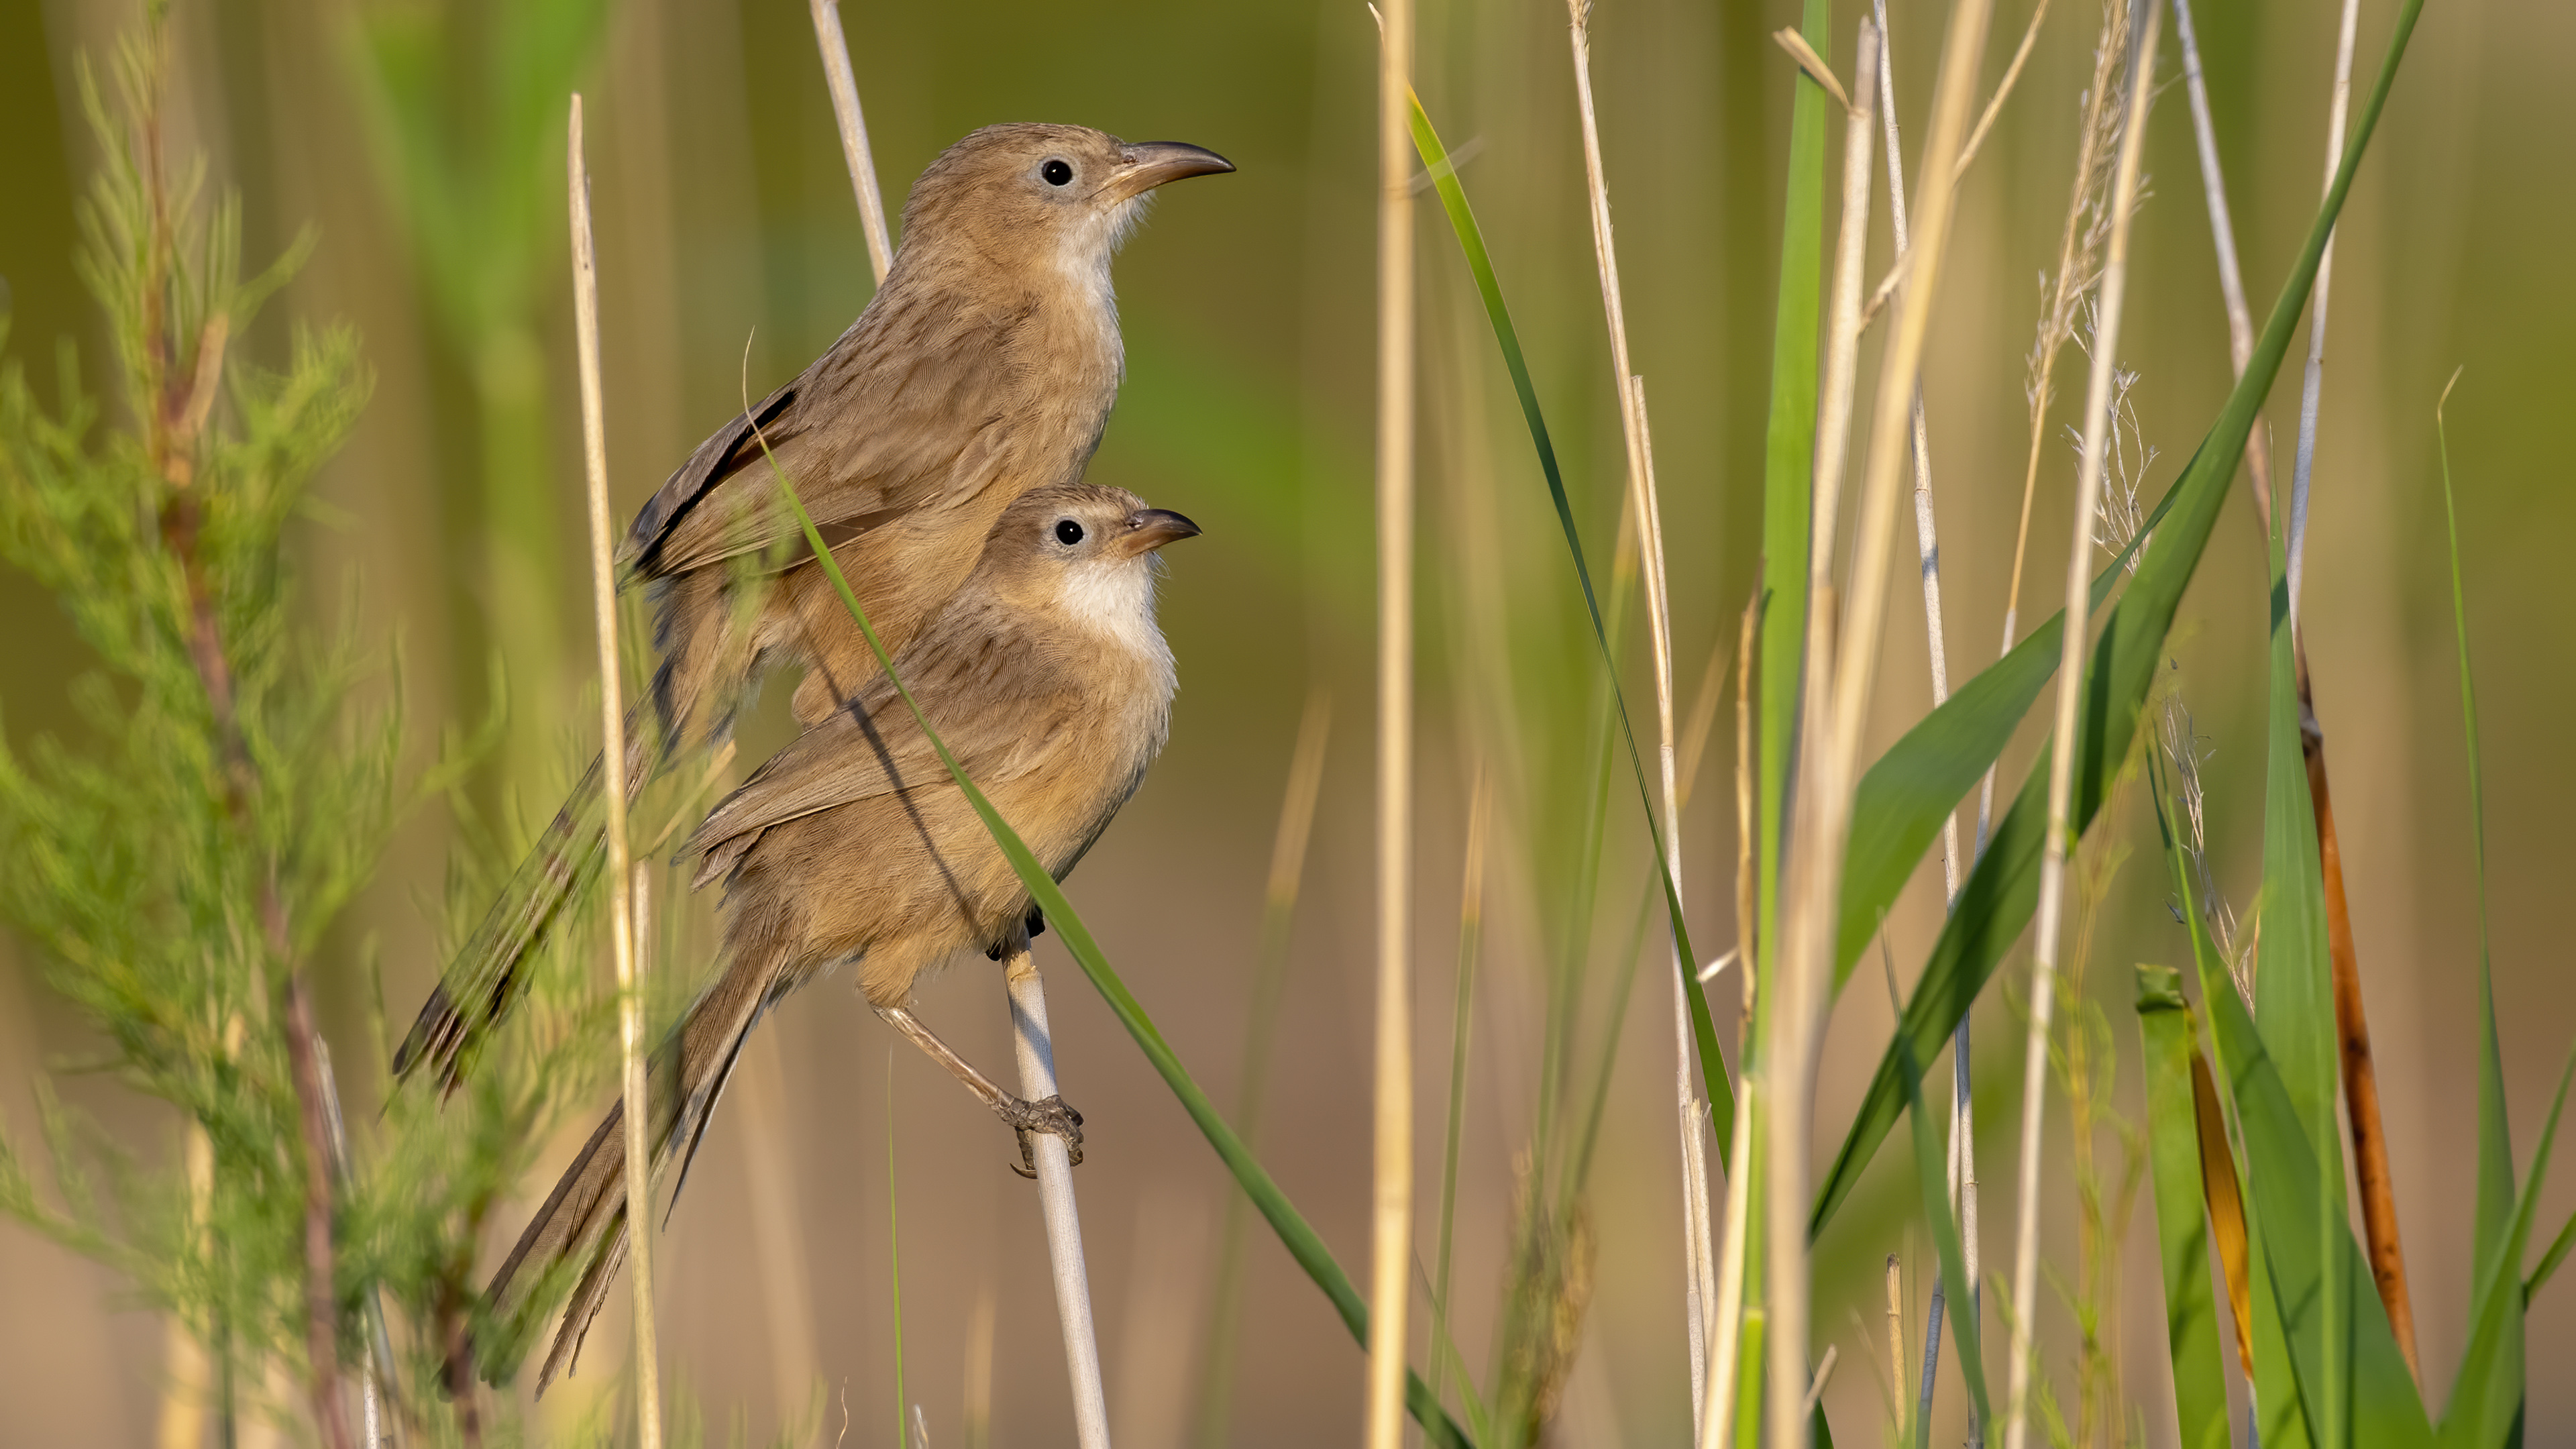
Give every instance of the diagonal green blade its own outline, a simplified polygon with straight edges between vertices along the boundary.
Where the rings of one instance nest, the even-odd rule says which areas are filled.
[[[1661,827],[1657,821],[1653,797],[1573,511],[1525,356],[1478,224],[1457,179],[1456,170],[1420,102],[1414,95],[1410,107],[1413,137],[1468,264],[1523,413],[1578,582],[1639,793],[1682,970],[1703,1077],[1722,1157],[1730,1137],[1735,1105],[1703,989],[1692,966],[1700,960],[1691,944],[1678,894],[1674,889]]]

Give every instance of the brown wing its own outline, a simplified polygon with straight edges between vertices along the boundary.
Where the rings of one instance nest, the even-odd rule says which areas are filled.
[[[986,790],[1046,767],[1068,748],[1087,709],[1086,694],[1068,668],[1045,651],[1014,649],[1008,632],[952,627],[966,611],[954,609],[896,660],[897,671],[922,706],[933,728],[970,779]],[[900,791],[950,786],[951,776],[901,698],[881,674],[854,700],[779,752],[709,815],[681,851],[708,853],[699,883],[725,872],[762,829],[823,810]]]
[[[998,426],[1016,410],[1021,378],[1008,359],[1013,335],[1030,320],[1027,308],[960,308],[953,299],[917,300],[889,291],[805,372],[707,439],[637,515],[625,549],[640,571],[659,578],[769,547],[799,532],[761,453],[763,439],[818,524],[877,524],[926,504],[971,495],[998,469]]]

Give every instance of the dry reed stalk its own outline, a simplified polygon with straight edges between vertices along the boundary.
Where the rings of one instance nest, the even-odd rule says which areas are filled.
[[[874,279],[881,286],[890,267],[892,254],[884,208],[836,0],[810,0],[810,9],[845,158],[857,200]]]
[[[1701,1449],[1718,1449],[1734,1416],[1748,1228],[1750,1131],[1758,1108],[1758,1086],[1749,1050],[1757,974],[1753,968],[1756,876],[1754,855],[1753,720],[1750,691],[1757,635],[1760,588],[1742,613],[1736,657],[1736,753],[1734,779],[1737,850],[1736,905],[1739,936],[1734,958],[1740,963],[1742,1036],[1739,1041],[1736,1112],[1725,1162],[1728,1180],[1724,1238],[1717,1257],[1718,1289],[1708,1312],[1711,1320],[1708,1406],[1701,1416],[1697,1441]]]
[[[1900,1255],[1891,1252],[1885,1259],[1884,1271],[1890,1410],[1893,1423],[1892,1442],[1903,1443],[1908,1439],[1907,1429],[1909,1422],[1904,1392],[1906,1362],[1903,1285]]]
[[[2105,467],[2132,220],[2138,189],[2160,10],[2149,3],[2130,53],[2117,164],[2111,195],[2110,230],[2100,285],[2083,430],[2083,444],[2066,577],[2066,621],[2060,662],[2049,781],[2049,820],[2043,851],[2025,1065],[2005,1449],[2024,1449],[2032,1360],[2032,1318],[2036,1310],[2040,1142],[2048,1068],[2048,1044],[2063,913],[2074,762],[2077,753],[2089,617],[2094,514]]]
[[[1412,151],[1408,111],[1414,30],[1413,0],[1386,0],[1382,10],[1378,130],[1379,151],[1376,483],[1378,536],[1377,887],[1377,963],[1372,1250],[1365,1435],[1367,1449],[1400,1449],[1403,1434],[1413,1206],[1413,1113],[1410,940],[1414,478]]]
[[[1068,1150],[1063,1139],[1050,1133],[1031,1133],[1026,1140],[1033,1143],[1059,1316],[1075,1410],[1077,1441],[1082,1449],[1107,1449],[1110,1444],[1101,1371]],[[1023,1097],[1040,1102],[1058,1094],[1046,1008],[1039,973],[1023,939],[1003,962],[1014,1027],[1015,1048]]]
[[[2302,630],[2293,625],[2294,674],[2302,715],[2302,743],[2317,828],[2347,1113],[2366,1244],[2375,1282],[2409,1373],[2421,1384],[2421,1370],[2373,1058],[2330,791],[2322,728],[2316,716]],[[2240,376],[2252,349],[2253,333],[2188,1],[2174,0],[2207,207],[2210,215],[2235,373]],[[2272,496],[2268,449],[2256,446],[2246,452],[2259,524],[2269,534]],[[2340,139],[2329,147],[2329,157],[2340,156]],[[2348,66],[2340,81],[2348,88]]]
[[[1998,656],[2009,653],[2017,637],[2018,609],[2037,474],[2044,444],[2056,360],[2072,332],[2083,296],[2094,281],[2093,259],[2101,240],[2103,214],[2100,202],[2104,152],[2115,121],[2108,104],[2126,53],[2129,0],[2104,0],[2102,27],[2095,47],[2095,62],[2080,123],[2075,174],[2047,307],[2043,311],[2028,367],[2029,434],[2024,481]],[[1982,852],[1990,824],[1996,774],[1991,765],[1980,783],[1977,848]]]
[[[2287,536],[2287,577],[2289,616],[2295,634],[2302,617],[2303,549],[2306,533],[2310,481],[2315,450],[2336,234],[2330,230],[2317,270],[2310,310],[2309,349],[2304,371]],[[2335,81],[2331,99],[2323,187],[2329,194],[2344,150],[2356,41],[2358,0],[2343,0]]]
[[[1967,1312],[1976,1312],[1978,1299],[1970,1022],[1963,1016],[1953,1038],[1953,1093],[1948,1150],[1948,1171],[1954,1211],[1962,1225]],[[1936,522],[1932,500],[1925,407],[1919,383],[1913,403],[1912,436],[1919,565],[1924,596],[1930,683],[1936,709],[1949,695]],[[1885,142],[1892,234],[1899,268],[1910,250],[1903,168],[1892,78],[1892,54],[1884,0],[1875,0],[1874,9],[1879,28],[1879,106]],[[1936,1266],[1927,1314],[1916,1417],[1928,1417],[1937,1374],[1946,1286]],[[2021,71],[2049,6],[2040,0],[2003,81],[1962,151],[1958,171],[1963,171]],[[1942,839],[1946,908],[1955,902],[1961,882],[1956,811],[1944,819]],[[1971,1411],[1970,1444],[1982,1443]]]
[[[650,1224],[650,1154],[642,992],[639,975],[625,791],[604,791],[607,871],[611,895],[610,935],[618,985],[630,1282],[632,1286],[639,1443],[643,1449],[659,1449],[662,1442]],[[605,760],[625,759],[624,712],[601,379],[597,281],[584,145],[582,97],[571,97],[568,146],[570,224],[587,502]]]
[[[1874,679],[1896,508],[1912,410],[1955,206],[1957,167],[1992,11],[1990,0],[1963,0],[1953,9],[1942,53],[1923,168],[1922,227],[1909,258],[1909,278],[1880,367],[1854,535],[1848,606],[1831,641],[1833,592],[1820,566],[1809,581],[1817,606],[1808,642],[1807,700],[1791,896],[1783,943],[1782,1000],[1769,1015],[1763,1068],[1773,1086],[1767,1170],[1770,1441],[1775,1449],[1799,1449],[1806,1432],[1801,1374],[1808,1346],[1807,1181],[1815,1063],[1827,1012],[1837,911],[1861,737]],[[1862,22],[1856,74],[1860,99],[1849,124],[1865,133],[1846,148],[1846,216],[1868,206],[1868,131],[1879,56],[1875,24]],[[1834,350],[1853,347],[1858,325],[1858,253],[1846,257],[1853,276],[1836,276]],[[1839,484],[1826,465],[1841,466],[1844,441],[1820,427],[1817,454],[1817,513],[1823,520]],[[1819,415],[1829,419],[1851,415],[1848,358]]]
[[[1670,603],[1643,381],[1632,369],[1618,264],[1589,67],[1588,0],[1567,0],[1570,44],[1583,146],[1589,216],[1620,408],[1630,509],[1642,524],[1643,572],[1656,692],[1664,862],[1674,903],[1682,891]],[[1704,1409],[1707,1339],[1706,1306],[1716,1293],[1709,1233],[1701,1103],[1695,1078],[1686,973],[1698,965],[1684,960],[1679,935],[1671,935],[1670,946],[1677,1113],[1686,1262],[1685,1314],[1694,1415]]]
[[[1834,523],[1847,453],[1860,338],[1860,276],[1870,220],[1870,111],[1878,99],[1878,26],[1862,20],[1855,64],[1855,102],[1845,111],[1842,129],[1842,226],[1834,246],[1834,285],[1816,430],[1814,534],[1808,547],[1806,661],[1798,720],[1798,783],[1779,998],[1765,1014],[1761,1075],[1770,1085],[1765,1196],[1767,1215],[1767,1373],[1765,1397],[1772,1449],[1804,1449],[1807,1420],[1799,1408],[1808,1389],[1808,1264],[1806,1260],[1806,1141],[1814,1110],[1808,1095],[1826,1003],[1827,965],[1815,958],[1829,949],[1820,927],[1840,889],[1833,866],[1818,859],[1825,847],[1839,854],[1840,827],[1828,818],[1847,812],[1832,749],[1834,633]]]

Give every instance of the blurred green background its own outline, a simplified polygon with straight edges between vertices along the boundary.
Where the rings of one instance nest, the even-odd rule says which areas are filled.
[[[871,289],[806,8],[793,0],[213,0],[174,7],[180,144],[245,197],[245,255],[263,262],[310,224],[313,261],[242,345],[275,357],[291,319],[360,328],[378,382],[354,443],[333,465],[306,537],[309,597],[380,645],[408,689],[419,760],[506,683],[510,727],[473,797],[486,808],[537,816],[585,745],[588,636],[562,205],[562,88],[591,96],[612,485],[623,509],[753,394],[791,374],[847,326]],[[1093,475],[1190,514],[1208,531],[1176,551],[1163,598],[1184,685],[1164,761],[1070,886],[1074,899],[1202,1081],[1229,1103],[1278,796],[1310,691],[1329,692],[1337,721],[1280,1021],[1263,1157],[1349,1267],[1365,1263],[1374,31],[1359,3],[888,6],[844,11],[878,162],[891,202],[945,144],[1001,120],[1073,121],[1213,147],[1241,173],[1173,188],[1117,268],[1131,370]],[[2435,0],[2353,195],[2336,267],[2305,606],[2426,1361],[2436,1404],[2465,1330],[2477,924],[2431,409],[2454,366],[2453,457],[2483,695],[2494,934],[2506,1077],[2525,1161],[2576,1014],[2560,894],[2575,862],[2568,398],[2576,384],[2576,10],[2543,0]],[[835,983],[790,1002],[754,1040],[755,1086],[736,1094],[662,1240],[668,1368],[721,1424],[881,1436],[892,1403],[888,1131],[897,1165],[908,1391],[937,1443],[974,1443],[979,1323],[990,1323],[992,1442],[1070,1436],[1034,1193],[1005,1170],[1008,1137]],[[1570,571],[1456,253],[1427,209],[1423,218],[1422,847],[1419,862],[1425,1164],[1434,1172],[1463,816],[1476,760],[1494,762],[1500,810],[1460,1218],[1459,1335],[1472,1364],[1494,1307],[1591,693]],[[1790,71],[1767,33],[1797,18],[1788,0],[1604,0],[1593,55],[1637,368],[1648,379],[1685,703],[1730,645],[1756,560],[1763,421]],[[2060,0],[1965,193],[1926,374],[1954,682],[1993,657],[2011,553],[2025,425],[2022,360],[2053,256],[2097,13]],[[1528,344],[1597,566],[1605,566],[1622,486],[1563,15],[1544,0],[1428,1],[1421,20],[1423,99],[1456,149]],[[1112,1412],[1124,1443],[1156,1449],[1193,1438],[1217,1220],[1231,1187],[1181,1113],[1080,977],[1058,970],[1053,1002],[1065,1091],[1092,1123],[1080,1179]],[[1686,1422],[1665,993],[1640,991],[1615,1076],[1591,1207],[1600,1252],[1584,1348],[1558,1426],[1567,1444],[1671,1443]],[[106,382],[97,315],[72,274],[76,196],[95,160],[74,70],[138,14],[129,0],[0,0],[0,291],[10,343],[50,398],[56,338]],[[160,1383],[160,1326],[117,1283],[12,1225],[0,1225],[0,1445],[147,1442]],[[2323,0],[2205,6],[2199,22],[2258,319],[2312,213],[2322,166],[2336,9]],[[2124,360],[2147,440],[2151,496],[2196,444],[2230,381],[2188,119],[2177,86],[2149,137]],[[2251,521],[2223,524],[2176,633],[2181,686],[2214,750],[2215,860],[2240,913],[2259,867],[2263,582]],[[386,1015],[406,1018],[439,966],[450,821],[440,811],[408,828],[318,985],[355,1114],[382,1092],[373,960]],[[1334,1443],[1358,1418],[1361,1359],[1322,1299],[1256,1229],[1233,1415],[1234,1442]],[[1828,1402],[1839,1430],[1865,1443],[1879,1423],[1876,1269],[1909,1186],[1894,1152],[1823,1245],[1819,1333],[1846,1343]],[[0,573],[0,698],[13,742],[74,729],[79,648],[50,599]],[[77,1064],[86,1042],[10,944],[0,941],[0,1110],[29,1122],[38,1070]],[[2151,856],[2115,883],[2090,979],[2125,1054],[2128,966],[2184,960]],[[1731,938],[1730,707],[1682,837],[1701,939]],[[2170,1433],[2152,1238],[2132,1232],[2116,1333],[2150,1439]],[[1866,972],[1836,1018],[1818,1108],[1829,1151],[1885,1035],[1889,1009]],[[2532,1318],[2531,1435],[2576,1425],[2576,1304],[2553,1292]],[[979,959],[925,991],[924,1015],[973,1060],[1008,1050],[999,987]],[[1919,595],[1891,610],[1874,737],[1891,740],[1927,704]],[[1990,1047],[1980,1078],[1990,1263],[2010,1234],[2011,1121],[2005,1051]],[[1643,860],[1633,806],[1616,783],[1597,949],[1626,943]],[[2072,447],[2044,458],[2025,618],[2055,606]],[[68,1097],[150,1158],[172,1152],[175,1129],[107,1082],[65,1072]],[[1895,0],[1899,116],[1920,128],[1941,8]],[[1939,915],[1937,868],[1918,879],[1889,935],[1909,977]],[[626,1352],[620,1307],[546,1419],[571,1418]],[[745,733],[755,753],[783,740],[783,688]],[[2296,368],[2275,395],[2277,468],[2286,477]],[[2377,56],[2393,5],[2364,3],[2360,55]],[[1987,85],[2029,16],[2005,6]],[[2051,1259],[2073,1261],[2052,1181]],[[1986,1041],[2017,1028],[1991,992]],[[2576,1189],[2553,1186],[2541,1219],[2554,1226]]]

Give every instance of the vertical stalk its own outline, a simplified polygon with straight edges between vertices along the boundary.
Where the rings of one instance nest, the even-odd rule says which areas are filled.
[[[1664,855],[1674,901],[1681,899],[1681,844],[1677,800],[1670,606],[1642,378],[1632,371],[1617,257],[1589,67],[1588,0],[1567,0],[1570,41],[1587,183],[1588,210],[1608,332],[1624,445],[1630,510],[1642,527],[1643,573],[1656,692]],[[1682,959],[1679,938],[1669,936],[1684,1234],[1685,1308],[1689,1371],[1695,1416],[1704,1410],[1707,1358],[1705,1306],[1715,1293],[1705,1209],[1707,1183],[1699,1170],[1702,1109],[1695,1084],[1687,973],[1697,966]]]
[[[2300,699],[2303,749],[2317,827],[2347,1111],[2366,1245],[2375,1281],[2400,1351],[2420,1385],[2421,1370],[2368,1028],[2331,799],[2322,728],[2316,716],[2302,630],[2293,627],[2294,674]],[[2188,0],[2174,0],[2207,208],[2210,216],[2235,371],[2240,377],[2252,350],[2253,335]],[[2268,538],[2272,499],[2269,450],[2255,445],[2246,452],[2259,522]]]
[[[650,1225],[651,1187],[642,991],[639,979],[625,790],[603,791],[611,914],[610,930],[619,994],[629,1273],[633,1292],[639,1444],[645,1449],[659,1449],[662,1444]],[[626,759],[616,595],[601,382],[597,284],[584,144],[582,97],[576,92],[571,99],[568,146],[570,224],[587,501],[603,733],[603,758],[614,762]]]
[[[2304,371],[2287,543],[2288,606],[2294,634],[2302,617],[2303,550],[2322,385],[2323,362],[2334,255],[2334,232],[2330,232],[2318,267],[2310,310],[2309,349]],[[2331,100],[2323,186],[2329,195],[2343,154],[2356,42],[2358,0],[2343,0],[2335,82]]]
[[[1971,1026],[1964,1013],[1953,1037],[1953,1096],[1948,1150],[1953,1209],[1963,1224],[1964,1312],[1978,1312],[1971,1051]],[[1946,701],[1949,694],[1936,521],[1932,498],[1925,405],[1919,383],[1913,400],[1912,447],[1920,577],[1924,596],[1930,685],[1935,709]],[[1879,31],[1878,103],[1884,139],[1894,251],[1900,265],[1911,247],[1885,0],[1873,0]],[[1928,1419],[1936,1379],[1947,1286],[1935,1265],[1927,1315],[1915,1423]],[[2005,78],[1961,155],[1961,166],[1991,123],[2031,47],[2047,4],[2041,0]],[[1961,881],[1956,811],[1944,819],[1942,839],[1946,909],[1955,904]],[[1970,1443],[1982,1442],[1971,1409]],[[1901,1401],[1904,1392],[1900,1381],[1893,1387]]]
[[[811,13],[845,158],[857,201],[874,279],[881,286],[890,267],[892,253],[883,205],[836,0],[810,0]]]
[[[1031,1133],[1035,1159],[1080,1449],[1110,1449],[1105,1400],[1068,1149],[1063,1139],[1052,1134]],[[1039,974],[1023,940],[1004,963],[1023,1095],[1031,1102],[1058,1095],[1046,1008]]]
[[[2036,1310],[2040,1143],[2048,1069],[2048,1044],[2062,923],[2075,757],[2081,746],[2083,663],[2089,637],[2090,571],[2094,517],[2108,448],[2113,381],[2125,294],[2126,271],[2161,10],[2149,3],[2133,21],[2125,95],[2125,113],[2111,198],[2112,220],[2100,290],[2084,418],[2083,445],[2067,566],[2066,615],[2050,766],[2048,827],[2044,840],[2025,1066],[2005,1449],[2024,1449],[2032,1362],[2032,1317]]]
[[[1411,0],[1386,0],[1383,12],[1378,118],[1379,143],[1377,489],[1378,557],[1377,974],[1371,1299],[1365,1442],[1369,1449],[1400,1449],[1403,1428],[1413,1204],[1410,915],[1412,691],[1413,407],[1412,146],[1408,119],[1415,16]]]
[[[1809,1276],[1804,1211],[1809,1105],[1804,1101],[1824,1006],[1824,986],[1814,962],[1815,917],[1836,887],[1816,879],[1815,854],[1832,832],[1821,816],[1837,811],[1826,742],[1835,601],[1830,572],[1854,391],[1869,192],[1868,176],[1877,58],[1874,22],[1863,19],[1857,51],[1858,101],[1846,105],[1841,210],[1811,486],[1812,527],[1804,586],[1808,611],[1799,724],[1798,764],[1780,969],[1781,1000],[1766,1015],[1762,1071],[1768,1086],[1769,1161],[1765,1164],[1768,1225],[1767,1318],[1771,1349],[1767,1357],[1768,1442],[1776,1449],[1801,1449],[1807,1440],[1802,1405],[1810,1379],[1807,1361]]]

